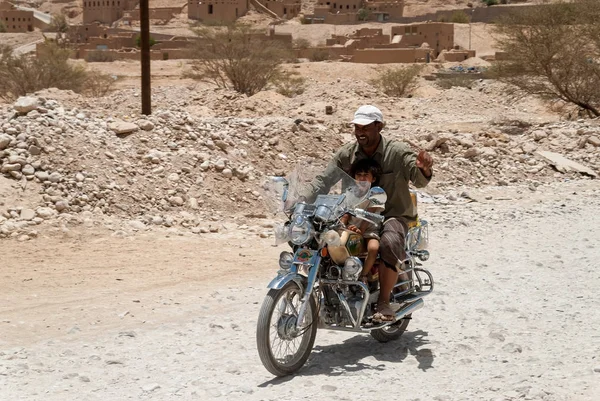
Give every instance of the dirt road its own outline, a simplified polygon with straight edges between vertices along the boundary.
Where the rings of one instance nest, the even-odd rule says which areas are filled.
[[[305,367],[294,377],[275,379],[261,366],[254,342],[256,318],[281,248],[270,247],[270,239],[245,238],[235,231],[197,236],[170,236],[158,233],[127,238],[82,231],[26,242],[2,241],[0,259],[0,400],[287,400],[318,399],[361,400],[386,399],[413,400],[600,400],[600,302],[597,295],[600,282],[600,185],[590,180],[537,188],[498,188],[469,194],[479,202],[423,205],[423,214],[432,222],[430,267],[436,279],[436,291],[415,316],[404,336],[395,343],[379,344],[367,335],[319,331],[313,353]]]

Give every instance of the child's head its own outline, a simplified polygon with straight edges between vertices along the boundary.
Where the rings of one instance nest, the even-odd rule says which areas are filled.
[[[382,173],[381,166],[375,160],[368,158],[356,161],[352,164],[350,173],[355,180],[360,181],[367,181],[374,185],[378,181]]]

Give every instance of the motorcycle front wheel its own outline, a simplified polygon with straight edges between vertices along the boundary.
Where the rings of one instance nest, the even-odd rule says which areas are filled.
[[[284,376],[294,373],[302,367],[310,355],[316,337],[317,325],[317,311],[315,298],[311,296],[307,306],[303,321],[302,329],[296,330],[296,324],[302,296],[301,290],[295,282],[289,282],[282,288],[278,290],[272,289],[267,293],[259,314],[257,328],[257,346],[260,359],[267,370],[277,376]]]

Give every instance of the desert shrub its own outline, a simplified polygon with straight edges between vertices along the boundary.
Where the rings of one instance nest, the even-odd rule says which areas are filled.
[[[486,4],[489,8],[489,6],[498,5],[498,0],[482,0],[482,2]]]
[[[296,72],[292,72],[284,71],[272,80],[277,92],[287,97],[293,97],[301,94],[305,92],[306,86],[306,79],[300,75]]]
[[[61,89],[69,89],[79,93],[83,91],[86,79],[85,67],[69,64],[68,60],[70,51],[62,48],[52,42],[47,42],[37,56],[19,55],[13,54],[11,49],[7,46],[0,47],[0,97],[10,99],[25,95],[45,88],[54,87]]]
[[[309,19],[303,16],[300,19],[300,23],[303,24],[312,24],[312,20]]]
[[[447,77],[438,78],[436,83],[440,88],[445,89],[449,89],[453,87],[461,87],[471,89],[474,83],[477,79],[467,74],[462,75],[454,75]]]
[[[327,49],[323,49],[317,48],[310,52],[309,59],[310,61],[317,62],[324,61],[329,59],[329,52]]]
[[[87,53],[86,57],[86,61],[89,62],[113,62],[117,59],[116,58],[112,52],[100,50],[94,50],[96,51],[91,51]]]
[[[363,8],[360,8],[357,13],[357,17],[359,21],[367,21],[369,18],[371,14],[371,11],[367,9]]]
[[[600,116],[600,29],[600,10],[597,6],[597,0],[579,0],[572,2],[540,6],[530,9],[524,9],[500,20],[496,27],[501,49],[506,52],[508,59],[497,62],[494,72],[498,79],[513,85],[525,93],[539,96],[552,101],[560,100],[577,106],[596,116]]]
[[[398,97],[403,97],[412,93],[418,86],[418,77],[422,66],[416,65],[405,67],[388,68],[379,73],[377,77],[370,81],[371,84],[376,87],[389,96]]]
[[[99,71],[92,70],[87,72],[87,77],[85,81],[85,88],[84,93],[89,96],[94,97],[101,97],[105,96],[109,94],[113,91],[116,80],[113,76],[99,72]]]
[[[258,31],[244,24],[234,24],[221,29],[196,28],[195,32],[200,39],[198,45],[191,53],[194,60],[187,76],[199,80],[213,83],[219,87],[230,88],[238,92],[250,96],[264,89],[270,82],[281,74],[281,64],[292,59],[291,49],[287,48],[282,42],[268,39],[262,31]]]
[[[297,38],[299,39],[294,40],[293,44],[293,48],[298,49],[306,49],[310,47],[310,43],[307,39],[301,38]]]
[[[470,21],[469,16],[463,11],[457,11],[452,14],[452,15],[450,19],[450,22],[455,23],[469,23]]]
[[[137,35],[135,39],[136,45],[139,49],[141,46],[141,35]],[[154,46],[157,42],[152,36],[150,36],[149,41],[149,43],[150,47]]]
[[[69,30],[69,26],[66,14],[62,13],[60,14],[54,14],[52,17],[50,25],[48,29],[48,31],[52,32],[56,32],[65,33]]]
[[[0,33],[4,33],[6,32],[6,28],[3,22],[1,20],[0,23]]]

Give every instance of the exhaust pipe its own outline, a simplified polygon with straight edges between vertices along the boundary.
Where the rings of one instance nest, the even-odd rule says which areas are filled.
[[[422,299],[418,299],[418,300],[398,310],[395,315],[395,320],[397,321],[401,319],[407,315],[412,313],[420,309],[424,306],[424,302]]]

